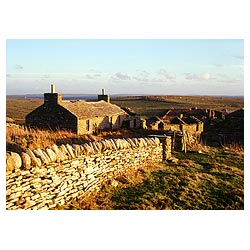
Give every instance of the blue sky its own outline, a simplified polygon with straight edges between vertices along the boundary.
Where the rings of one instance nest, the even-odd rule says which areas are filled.
[[[41,94],[50,90],[50,84],[55,83],[57,91],[62,93],[83,94],[95,94],[100,92],[101,88],[105,88],[108,94],[149,94],[182,95],[244,95],[244,41],[240,39],[139,39],[94,39],[57,40],[49,39],[9,39],[6,43],[6,94]]]

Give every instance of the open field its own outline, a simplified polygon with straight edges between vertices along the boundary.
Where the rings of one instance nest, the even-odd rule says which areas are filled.
[[[26,99],[10,98],[6,98],[6,116],[11,118],[13,119],[19,123],[24,123],[25,121],[25,116],[43,103],[43,100],[41,99]]]
[[[128,174],[124,174],[116,178],[117,184],[116,188],[109,183],[103,186],[99,192],[95,192],[71,203],[55,208],[58,209],[103,209],[108,210],[112,209],[127,210],[184,210],[207,210],[214,209],[219,210],[223,209],[228,210],[240,210],[244,209],[244,163],[242,151],[231,152],[220,149],[210,148],[208,147],[206,152],[201,154],[197,153],[175,153],[175,156],[180,160],[176,163],[160,163],[156,165],[146,167],[148,169],[138,170]]]
[[[244,99],[242,98],[225,97],[191,96],[130,96],[126,97],[120,97],[112,98],[111,102],[118,105],[122,107],[129,107],[137,113],[144,117],[159,116],[164,113],[166,109],[173,108],[190,108],[194,107],[220,110],[225,109],[229,111],[233,111],[244,107]],[[27,114],[43,103],[43,99],[13,98],[6,98],[6,116],[14,119],[20,123],[24,123],[25,117]]]
[[[137,113],[143,116],[148,117],[157,115],[158,116],[163,115],[166,109],[175,108],[193,108],[191,107],[203,108],[219,110],[226,109],[230,112],[244,107],[244,98],[222,97],[200,96],[139,96],[137,97],[118,97],[112,100],[113,103],[123,107],[129,107]]]

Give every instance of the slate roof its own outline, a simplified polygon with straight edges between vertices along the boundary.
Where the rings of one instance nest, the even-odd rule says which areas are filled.
[[[169,109],[163,117],[164,121],[166,118],[166,120],[172,117],[175,117],[180,115],[181,114],[185,115],[183,116],[185,117],[194,116],[199,119],[203,118],[202,117],[207,115],[205,110],[203,109]]]
[[[161,119],[157,116],[153,116],[155,117],[151,117],[148,119],[147,120],[148,123],[156,123],[157,121],[161,121]]]
[[[238,110],[237,110],[228,114],[227,117],[229,118],[236,117],[240,117],[244,118],[244,109],[243,108]]]
[[[90,102],[85,101],[81,100],[78,100],[74,101],[63,101],[59,104],[62,106],[80,119],[98,117],[102,117],[116,115],[126,115],[127,113],[119,107],[118,106],[104,101]]]
[[[171,120],[171,124],[181,124],[186,125],[188,124],[184,122],[181,118],[177,117],[176,117]]]
[[[201,121],[197,118],[193,116],[188,116],[190,117],[183,118],[184,122],[188,123],[186,124],[200,123]]]

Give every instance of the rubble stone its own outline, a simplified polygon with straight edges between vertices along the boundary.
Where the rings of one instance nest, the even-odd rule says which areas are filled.
[[[22,152],[20,156],[21,156],[22,164],[25,169],[30,169],[32,167],[31,164],[31,160],[30,156],[27,154],[28,153]]]

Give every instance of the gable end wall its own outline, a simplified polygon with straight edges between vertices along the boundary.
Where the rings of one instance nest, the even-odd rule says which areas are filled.
[[[26,125],[32,127],[43,129],[50,129],[54,130],[59,129],[65,129],[77,133],[77,117],[71,113],[66,109],[60,105],[47,105],[43,104],[33,111],[26,116]]]

